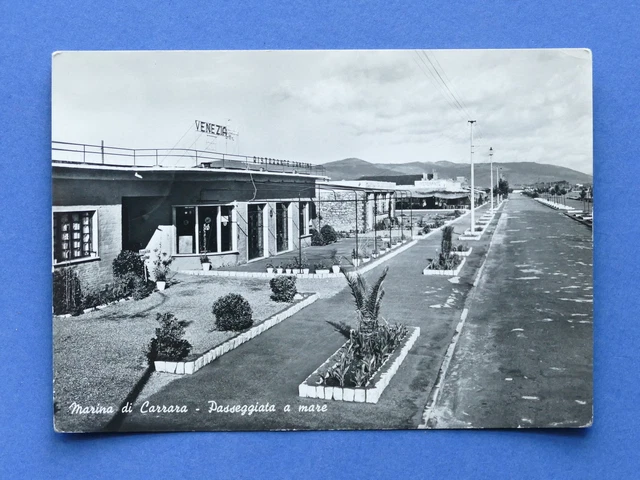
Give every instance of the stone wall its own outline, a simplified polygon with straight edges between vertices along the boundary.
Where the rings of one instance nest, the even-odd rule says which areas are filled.
[[[314,221],[314,228],[327,224],[333,226],[336,231],[354,232],[356,228],[356,204],[355,199],[357,195],[357,223],[359,232],[367,232],[373,230],[375,218],[379,220],[389,216],[389,193],[376,193],[360,191],[349,191],[337,190],[318,190],[316,206],[317,217]],[[394,213],[394,206],[392,205],[391,217]]]

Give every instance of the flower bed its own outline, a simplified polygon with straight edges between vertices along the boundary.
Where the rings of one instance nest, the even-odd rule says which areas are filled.
[[[234,335],[223,342],[214,346],[204,353],[193,355],[182,361],[154,361],[154,367],[157,372],[162,372],[178,374],[191,374],[210,363],[217,358],[234,349],[289,317],[318,299],[317,294],[301,294],[302,298],[294,302],[292,306],[272,316],[242,332],[229,332]]]
[[[460,261],[455,268],[451,269],[442,269],[430,268],[431,264],[423,270],[423,275],[434,275],[453,276],[457,276],[461,270],[466,260],[464,257],[460,259],[460,256],[454,256],[451,258],[455,258]]]
[[[470,255],[472,251],[472,247],[469,247],[465,250],[461,250],[457,249],[452,251],[451,253],[458,256],[465,257],[466,257]]]
[[[420,334],[420,329],[416,327],[408,327],[406,333],[394,349],[363,386],[357,387],[354,383],[348,384],[345,380],[345,386],[341,386],[334,381],[327,381],[327,373],[339,364],[344,353],[349,347],[351,340],[347,341],[324,363],[300,384],[298,389],[300,397],[315,398],[340,401],[376,403],[395,374]]]

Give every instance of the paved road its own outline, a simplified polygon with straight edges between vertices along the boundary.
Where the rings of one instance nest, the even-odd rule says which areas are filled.
[[[436,428],[570,427],[587,425],[591,422],[592,404],[592,253],[591,230],[561,213],[526,197],[515,196],[508,201],[496,230],[483,275],[469,305],[469,315],[452,359],[439,399],[429,417],[429,426]]]

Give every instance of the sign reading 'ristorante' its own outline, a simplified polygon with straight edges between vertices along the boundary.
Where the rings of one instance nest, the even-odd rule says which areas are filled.
[[[227,127],[211,123],[205,122],[199,120],[195,120],[196,130],[202,133],[211,134],[209,135],[227,136]]]

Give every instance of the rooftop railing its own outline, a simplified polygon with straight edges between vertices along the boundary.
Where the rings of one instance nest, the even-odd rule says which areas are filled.
[[[245,170],[303,174],[321,176],[325,176],[325,168],[320,165],[315,165],[308,163],[264,157],[239,155],[191,149],[174,148],[170,149],[135,149],[102,145],[84,144],[52,141],[52,162],[61,163],[98,165],[139,168],[147,167],[237,169]]]

